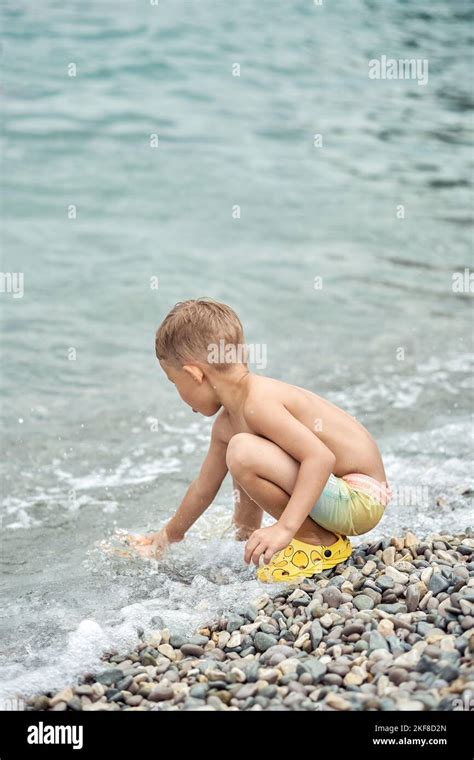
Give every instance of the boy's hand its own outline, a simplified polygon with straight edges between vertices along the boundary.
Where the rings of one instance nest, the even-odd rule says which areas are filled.
[[[275,553],[284,548],[290,543],[293,537],[293,532],[277,523],[274,525],[259,529],[253,532],[246,544],[244,558],[245,563],[249,564],[251,560],[258,567],[260,555],[264,554],[264,563],[267,564]]]
[[[129,540],[139,554],[144,557],[157,559],[161,558],[168,545],[183,539],[170,539],[167,533],[165,526],[158,532],[144,536],[129,536]]]

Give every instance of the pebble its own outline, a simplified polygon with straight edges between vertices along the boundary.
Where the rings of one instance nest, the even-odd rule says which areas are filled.
[[[231,633],[234,631],[239,630],[241,626],[245,624],[245,619],[238,615],[229,615],[226,630]]]
[[[218,633],[217,642],[217,646],[222,649],[224,649],[231,637],[231,634],[226,630],[227,631],[222,631]]]
[[[362,569],[362,574],[365,576],[369,576],[373,574],[376,569],[376,564],[373,560],[369,560],[364,566]]]
[[[71,687],[66,687],[66,688],[58,692],[55,696],[51,698],[50,702],[50,706],[53,707],[57,705],[58,703],[62,702],[67,703],[72,699],[73,695],[73,691]]]
[[[162,644],[157,648],[159,653],[163,655],[172,661],[176,659],[176,653],[172,646],[169,644]]]
[[[415,536],[412,532],[408,531],[405,535],[404,542],[405,547],[408,548],[417,546],[421,543],[420,542],[416,536]]]
[[[343,681],[346,686],[357,686],[363,683],[363,679],[362,675],[351,671],[344,677]]]
[[[331,707],[336,710],[346,711],[354,709],[349,701],[338,695],[330,692],[325,701],[325,703]]]
[[[324,633],[321,624],[316,620],[311,624],[310,633],[310,638],[313,651],[318,647],[323,637]]]
[[[407,611],[406,605],[402,603],[395,603],[385,604],[386,603],[377,605],[377,609],[391,614],[397,614],[402,613]]]
[[[382,555],[382,560],[386,566],[391,566],[395,560],[396,552],[395,546],[390,546],[383,550]]]
[[[408,612],[413,612],[417,609],[420,599],[420,592],[418,587],[412,584],[407,588],[406,597],[406,603]]]
[[[173,689],[169,686],[164,685],[160,684],[155,687],[149,694],[148,699],[153,702],[159,702],[169,700],[173,698],[174,694]]]
[[[341,592],[337,587],[333,586],[328,586],[324,588],[322,593],[324,602],[327,603],[329,608],[338,608],[342,601],[343,596]]]
[[[319,661],[313,658],[301,662],[301,663],[298,667],[303,668],[303,672],[306,672],[310,674],[313,680],[313,684],[319,682],[325,674],[326,674],[327,670],[326,666]]]
[[[442,592],[447,590],[450,585],[449,581],[439,573],[434,573],[431,577],[428,586],[428,590],[435,596]]]
[[[203,655],[204,651],[203,647],[195,644],[188,643],[181,646],[181,652],[186,656],[199,657]],[[170,657],[171,660],[175,658]]]
[[[118,669],[111,669],[102,672],[96,675],[96,682],[106,685],[112,685],[123,678],[123,671]]]
[[[250,683],[243,686],[239,688],[235,695],[235,698],[240,699],[245,699],[254,696],[258,690],[258,686],[254,683]]]
[[[394,631],[394,623],[389,619],[382,619],[378,624],[377,629],[382,636],[387,637],[392,635]]]
[[[408,583],[409,579],[406,573],[401,572],[394,567],[390,566],[386,568],[386,575],[391,578],[396,583],[404,585]]]
[[[189,644],[197,645],[203,647],[207,645],[209,641],[209,637],[203,635],[197,634],[192,636],[189,640]],[[170,638],[170,643],[172,643],[171,640]]]
[[[171,634],[169,644],[175,649],[180,649],[183,644],[187,643],[185,637],[177,634]],[[153,646],[159,646],[161,643],[161,632],[156,632],[158,633],[157,637],[155,633],[155,635],[149,643],[153,642]]]
[[[361,622],[354,622],[346,625],[342,632],[343,636],[349,636],[353,634],[362,634],[365,630],[365,625]]]
[[[372,630],[370,634],[368,650],[370,654],[375,650],[380,649],[384,649],[388,650],[388,645],[386,640],[384,636],[376,630]]]
[[[353,601],[354,606],[359,610],[366,610],[373,609],[375,605],[374,601],[371,597],[366,594],[358,594]]]
[[[323,627],[327,629],[331,627],[333,623],[333,619],[331,615],[329,613],[325,613],[320,619],[320,623]]]
[[[376,578],[376,582],[378,586],[384,590],[393,588],[395,584],[394,580],[389,576],[385,574],[381,574]]]
[[[269,634],[262,632],[257,632],[254,638],[254,642],[256,649],[260,652],[264,652],[272,647],[277,644],[277,639],[273,636]]]
[[[241,646],[242,642],[242,636],[238,630],[235,630],[231,635],[228,641],[226,646],[228,650],[231,649],[235,649]]]

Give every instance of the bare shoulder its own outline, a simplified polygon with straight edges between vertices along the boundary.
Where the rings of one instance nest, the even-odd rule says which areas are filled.
[[[284,405],[291,393],[293,387],[281,381],[266,377],[258,376],[254,376],[248,390],[243,409],[244,416],[253,415],[264,405],[266,410],[270,409],[274,406]]]
[[[213,424],[211,436],[214,440],[227,445],[229,442],[233,434],[231,423],[227,411],[223,408],[218,414]]]

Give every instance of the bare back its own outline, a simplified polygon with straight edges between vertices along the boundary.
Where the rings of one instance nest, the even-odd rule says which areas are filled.
[[[387,481],[382,459],[378,448],[372,436],[354,417],[311,391],[275,379],[254,375],[250,375],[245,398],[239,411],[233,415],[225,409],[220,412],[214,424],[219,428],[219,434],[227,443],[233,435],[242,432],[255,434],[251,424],[253,391],[257,390],[260,397],[262,390],[269,401],[280,403],[300,422],[310,430],[332,451],[336,458],[334,473],[337,477],[356,472],[368,475],[380,481]]]

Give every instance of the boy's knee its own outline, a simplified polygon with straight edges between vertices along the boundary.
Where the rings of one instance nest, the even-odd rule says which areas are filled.
[[[249,446],[251,437],[251,434],[245,433],[236,433],[230,440],[227,446],[226,457],[226,463],[229,470],[232,474],[241,473],[249,469],[250,465]]]

